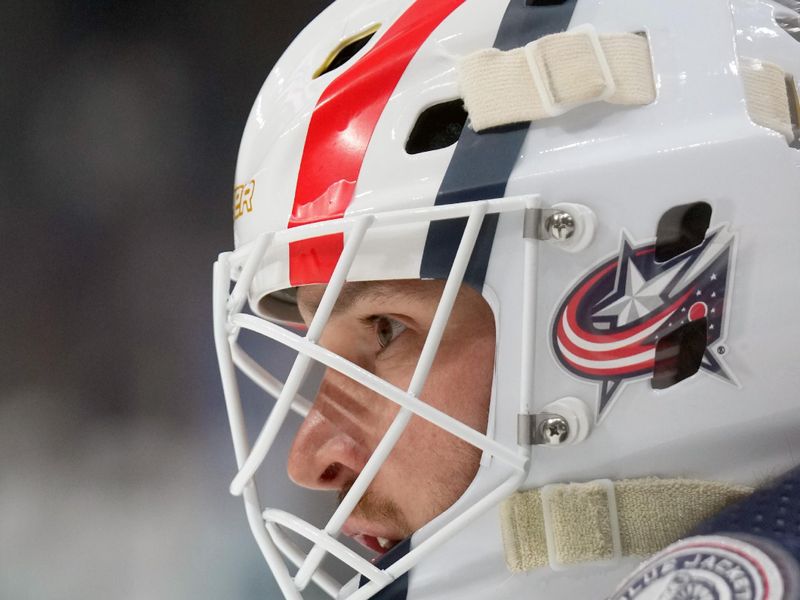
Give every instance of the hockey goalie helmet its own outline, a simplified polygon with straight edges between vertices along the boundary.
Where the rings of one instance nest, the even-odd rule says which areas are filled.
[[[235,250],[222,254],[215,266],[215,335],[238,467],[230,490],[243,495],[251,529],[286,598],[299,598],[312,580],[333,598],[514,597],[545,582],[563,598],[610,593],[616,579],[644,550],[625,538],[625,495],[614,501],[607,553],[576,547],[557,526],[559,510],[577,523],[575,507],[554,499],[567,482],[596,482],[610,500],[617,482],[655,477],[696,481],[734,491],[788,467],[800,448],[793,342],[797,335],[795,257],[800,254],[795,74],[800,72],[796,11],[774,1],[484,0],[337,0],[302,32],[271,71],[249,115],[239,154],[233,203]],[[294,513],[295,501],[272,505],[276,473],[285,469],[287,447],[301,418],[315,413],[314,394],[306,389],[314,371],[341,378],[396,407],[328,516],[315,523]],[[440,429],[478,453],[477,472],[455,501],[375,563],[348,543],[342,531],[408,430],[420,423]],[[439,281],[433,310],[407,381],[387,380],[324,340],[337,306],[356,282]],[[487,358],[487,414],[476,427],[425,396],[424,385],[462,296],[471,294],[489,317],[495,342]],[[237,372],[277,399],[251,447],[248,440]],[[268,358],[246,351],[246,334],[259,334],[297,353],[285,377],[269,374]],[[536,539],[526,539],[513,493],[541,489],[545,516],[528,523]],[[321,565],[326,561],[350,567],[353,578],[341,582]],[[415,469],[426,470],[438,449],[419,446]],[[296,299],[313,288],[312,310],[299,311]]]

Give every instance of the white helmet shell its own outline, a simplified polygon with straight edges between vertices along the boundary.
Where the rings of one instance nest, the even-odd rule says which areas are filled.
[[[240,472],[232,487],[246,496],[251,526],[287,597],[297,597],[315,566],[278,539],[280,527],[292,529],[352,566],[368,583],[340,588],[321,575],[314,580],[338,597],[365,598],[391,590],[392,598],[593,598],[607,595],[641,557],[617,557],[613,564],[552,565],[513,574],[506,566],[499,505],[512,492],[563,483],[655,477],[684,478],[752,486],[793,466],[800,454],[800,376],[792,358],[798,333],[796,259],[800,254],[800,159],[793,134],[797,110],[793,74],[800,74],[800,46],[787,23],[797,23],[797,12],[770,0],[695,1],[593,0],[487,2],[483,0],[337,0],[301,33],[270,73],[248,118],[237,165],[234,204],[235,250],[220,256],[215,287],[215,331]],[[295,365],[297,384],[280,384],[246,360],[236,342],[240,329],[252,329],[289,345],[305,357],[363,379],[343,362],[316,347],[313,340],[273,324],[298,321],[290,290],[299,285],[327,283],[331,303],[343,282],[423,278],[469,283],[481,291],[495,315],[497,344],[491,413],[487,432],[468,432],[443,416],[425,412],[417,400],[367,379],[359,381],[483,449],[483,461],[473,484],[453,506],[412,536],[392,566],[370,568],[335,542],[336,525],[315,528],[268,509],[265,525],[252,481],[289,408],[308,407],[294,396],[308,364]],[[458,75],[464,58],[489,48],[512,52],[548,35],[585,27],[602,37],[630,33],[646,39],[655,97],[642,106],[596,101],[535,122],[515,122],[478,132],[458,117],[464,90]],[[279,399],[252,450],[244,433],[234,364]],[[775,67],[786,77],[788,91],[776,101],[795,120],[766,126],[754,107],[750,75]],[[560,414],[572,431],[568,444],[532,447],[519,437],[519,416]],[[564,243],[541,222],[557,213],[570,217],[577,231]],[[427,128],[444,127],[417,148],[411,142],[429,109],[442,110]],[[278,552],[305,566],[294,581]],[[241,314],[247,297],[256,316]],[[348,61],[336,55],[356,49]]]

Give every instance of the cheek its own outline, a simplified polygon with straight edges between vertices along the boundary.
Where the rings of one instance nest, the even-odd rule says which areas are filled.
[[[467,341],[462,339],[445,338],[440,347],[420,396],[423,401],[439,410],[481,432],[486,432],[494,367],[494,330],[485,335],[473,337]],[[400,446],[427,447],[435,451],[455,443],[467,445],[437,426],[415,415],[400,441]],[[419,357],[420,348],[407,348],[386,359],[384,368],[376,370],[376,374],[403,390],[408,388]],[[382,397],[378,402],[382,407],[381,413],[385,416],[380,430],[384,433],[399,410],[398,405]]]
[[[374,368],[375,374],[392,384],[401,389],[407,390],[410,384],[424,345],[424,337],[414,331],[407,331],[375,357]]]
[[[389,484],[389,493],[402,509],[413,529],[417,529],[448,508],[461,496],[473,479],[479,467],[481,451],[422,418],[414,416],[387,463],[380,485]],[[493,338],[484,348],[470,345],[468,356],[463,353],[464,345],[449,358],[446,353],[436,360],[422,395],[423,400],[478,431],[486,432],[493,368],[494,344]]]
[[[421,397],[424,401],[452,417],[481,432],[486,432],[491,392],[494,350],[494,336],[485,340],[475,339],[466,344],[443,344],[435,360]],[[457,438],[436,425],[418,416],[414,416],[387,464],[404,470],[406,477],[422,476],[414,473],[420,459],[419,448],[424,448],[427,455],[426,472],[436,474],[438,465],[446,466],[449,477],[453,477],[453,466],[460,465],[458,474],[466,478],[463,487],[471,481],[480,456],[480,450]]]
[[[469,485],[478,469],[481,454],[480,450],[453,436],[434,424],[415,415],[375,481],[375,488],[397,502],[413,529],[417,529],[453,504]],[[463,336],[444,339],[421,395],[422,400],[481,432],[486,431],[494,365],[494,330],[485,335],[473,337],[465,341]],[[410,360],[410,368],[404,370],[403,376],[409,380],[416,363]],[[397,413],[397,407],[392,403],[392,415]]]
[[[434,365],[424,399],[444,412],[481,432],[486,430],[491,393],[494,368],[494,335],[473,339],[466,343],[453,343],[442,347]]]

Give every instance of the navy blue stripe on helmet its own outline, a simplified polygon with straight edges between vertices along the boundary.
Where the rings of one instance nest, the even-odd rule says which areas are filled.
[[[500,197],[504,195],[509,176],[518,158],[521,146],[529,129],[528,123],[490,130],[479,135],[466,126],[463,130],[434,204],[439,205]],[[504,51],[515,48],[546,35],[566,30],[578,0],[566,0],[558,5],[530,6],[523,0],[512,0],[507,7],[493,46]],[[443,279],[448,276],[466,224],[466,219],[431,222],[425,245],[421,267],[421,277]],[[484,221],[465,276],[466,281],[478,289],[482,288],[496,228],[497,215],[489,215]],[[408,572],[374,596],[374,600],[406,600],[408,592]],[[375,564],[381,568],[385,568],[410,552],[413,536],[394,548]],[[364,586],[367,582],[363,577],[360,584]]]
[[[529,129],[529,124],[525,123],[477,133],[467,126],[462,132],[434,203],[439,205],[503,197],[510,174],[518,159],[521,147]],[[506,9],[494,45],[498,49],[507,50],[522,46],[543,36],[565,30],[570,22],[577,0],[567,0],[557,5],[526,5],[525,0],[512,0]],[[421,278],[445,279],[449,273],[466,224],[466,219],[431,222],[427,236],[420,269]],[[483,285],[493,242],[498,215],[489,215],[485,219],[465,275],[465,281],[480,291]]]

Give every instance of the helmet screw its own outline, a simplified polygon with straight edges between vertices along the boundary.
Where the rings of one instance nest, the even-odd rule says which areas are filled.
[[[548,445],[558,445],[566,441],[569,435],[569,425],[566,419],[562,416],[554,415],[541,422],[540,427],[540,431],[543,442]]]
[[[562,211],[558,211],[546,218],[545,226],[547,231],[554,240],[563,241],[568,239],[574,235],[576,229],[575,220],[569,213]]]

